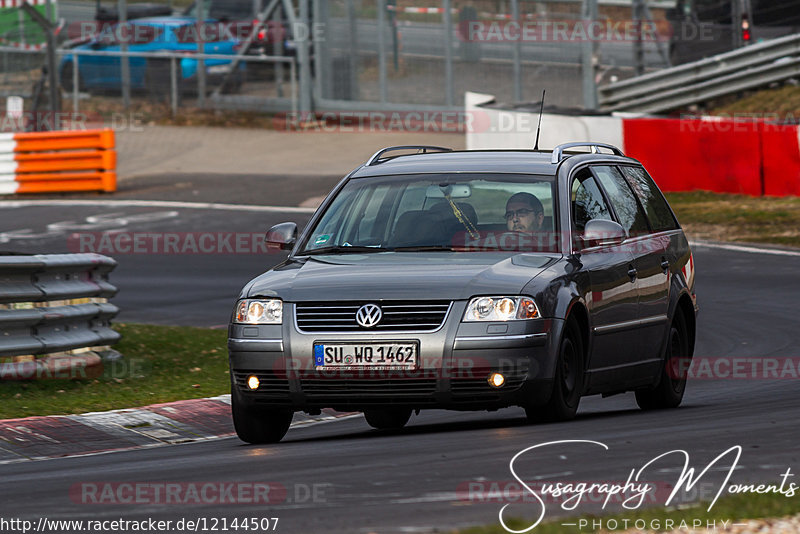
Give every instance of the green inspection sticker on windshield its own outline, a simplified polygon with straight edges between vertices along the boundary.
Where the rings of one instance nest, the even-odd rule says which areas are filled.
[[[322,245],[326,243],[330,240],[331,236],[326,234],[324,234],[317,237],[314,242],[315,245]]]

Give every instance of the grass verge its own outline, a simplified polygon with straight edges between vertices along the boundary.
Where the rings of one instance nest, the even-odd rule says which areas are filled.
[[[800,247],[800,197],[752,197],[744,195],[723,194],[704,192],[692,192],[690,193],[670,193],[666,195],[680,222],[689,237],[695,239],[757,243]]]
[[[660,532],[675,530],[681,521],[699,520],[704,522],[716,521],[719,527],[721,521],[728,521],[734,523],[742,521],[784,517],[800,514],[800,500],[781,495],[748,493],[730,495],[720,498],[709,513],[707,509],[709,503],[699,503],[695,505],[672,508],[647,508],[616,514],[598,516],[594,515],[587,515],[551,520],[542,523],[530,532],[537,534],[562,534],[566,532],[585,534],[592,532],[609,532],[605,530],[591,528],[592,521],[602,518],[604,527],[611,520],[616,520],[619,527],[615,532],[639,532],[633,528],[635,520],[644,520],[647,525],[666,525],[668,520],[673,520],[675,527],[668,529],[654,527],[653,531]],[[499,524],[454,531],[460,534],[507,534],[507,531]],[[520,530],[530,527],[534,520],[511,519],[506,522],[511,529]],[[566,526],[565,523],[579,524],[579,520],[588,520],[588,525],[581,530],[576,526]],[[555,508],[556,504],[547,504],[549,514]],[[631,529],[624,529],[624,523],[626,518]],[[503,505],[498,503],[498,511]]]
[[[157,403],[214,396],[230,392],[226,342],[228,333],[224,330],[126,324],[118,324],[114,327],[123,335],[122,341],[114,348],[125,356],[125,361],[106,365],[102,376],[95,379],[69,380],[45,380],[21,382],[0,382],[0,420],[38,415],[63,415],[135,407]]]

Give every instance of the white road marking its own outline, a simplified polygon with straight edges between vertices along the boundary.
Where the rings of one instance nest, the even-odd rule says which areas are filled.
[[[399,499],[394,499],[389,502],[392,504],[412,504],[432,502],[447,502],[460,500],[459,495],[455,492],[437,492],[435,493],[429,493],[419,497]]]
[[[718,243],[714,243],[699,241],[691,241],[690,246],[734,251],[741,252],[786,256],[796,257],[800,257],[800,251],[796,251],[776,249],[739,245]]]
[[[156,207],[161,208],[184,209],[260,212],[285,213],[313,214],[316,210],[311,208],[280,206],[239,205],[231,204],[170,201],[132,200],[30,200],[18,201],[0,202],[0,208],[46,207],[50,206],[61,207],[137,207]]]

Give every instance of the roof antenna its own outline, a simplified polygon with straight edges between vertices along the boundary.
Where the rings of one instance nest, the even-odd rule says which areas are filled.
[[[535,144],[534,151],[539,151],[539,143],[541,128],[541,124],[546,90],[543,89],[542,101],[541,102],[540,112],[538,124]]]

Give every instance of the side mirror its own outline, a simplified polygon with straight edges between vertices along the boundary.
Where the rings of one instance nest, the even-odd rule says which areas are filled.
[[[620,246],[626,237],[626,233],[623,227],[616,222],[602,219],[593,219],[588,222],[585,227],[583,237],[583,247],[590,248],[600,246]]]
[[[267,233],[265,239],[268,250],[291,250],[294,246],[297,240],[298,229],[296,224],[292,222],[288,222],[273,226]]]

